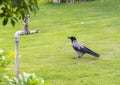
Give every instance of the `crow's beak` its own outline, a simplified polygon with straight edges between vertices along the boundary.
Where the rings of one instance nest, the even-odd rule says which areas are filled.
[[[69,39],[71,39],[71,37],[66,37]]]

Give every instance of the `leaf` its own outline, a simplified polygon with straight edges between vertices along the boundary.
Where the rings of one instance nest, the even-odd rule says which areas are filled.
[[[15,77],[14,76],[14,80],[16,83],[17,85],[19,83],[19,79]]]
[[[15,26],[15,22],[12,18],[11,21],[12,26]]]
[[[32,12],[33,10],[31,6],[29,6],[30,11]]]
[[[0,17],[3,17],[5,14],[4,13],[0,13]]]
[[[11,0],[11,2],[12,6],[16,6],[17,4],[17,0]]]
[[[14,20],[18,22],[18,19],[14,17],[13,18]]]
[[[4,17],[3,23],[4,27],[8,22],[8,17],[6,17],[5,19]]]
[[[25,16],[25,14],[23,13],[21,13],[22,20],[24,20]]]

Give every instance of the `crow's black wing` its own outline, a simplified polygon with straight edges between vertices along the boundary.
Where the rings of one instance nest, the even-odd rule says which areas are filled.
[[[88,48],[84,46],[81,50],[86,53],[90,54],[96,57],[97,57],[101,56]]]

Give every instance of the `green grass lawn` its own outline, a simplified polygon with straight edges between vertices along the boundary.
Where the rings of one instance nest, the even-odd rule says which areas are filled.
[[[35,15],[31,15],[29,23],[31,23],[30,24],[29,28],[32,30],[38,28],[40,29],[40,33],[32,35],[21,36],[20,41],[20,56],[21,54],[20,61],[20,73],[25,72],[32,73],[34,72],[38,77],[42,77],[45,81],[50,83],[50,85],[119,85],[120,83],[120,4],[119,6],[120,0],[97,0],[99,1],[88,2],[90,3],[84,2],[72,4],[58,4],[46,3],[42,3],[39,5],[40,9],[38,13],[34,16]],[[14,51],[14,33],[18,30],[22,30],[23,28],[23,23],[24,22],[20,21],[15,25],[17,26],[13,27],[9,24],[5,27],[1,25],[0,28],[0,49],[2,49],[8,52],[13,51]],[[87,46],[101,55],[100,58],[96,58],[90,55],[86,54],[80,59],[71,59],[77,56],[76,52],[72,49],[71,45],[71,41],[66,37],[68,36],[76,36],[80,42]],[[15,74],[14,67],[14,57],[13,60],[8,67],[9,67],[10,70],[6,73],[12,78]]]

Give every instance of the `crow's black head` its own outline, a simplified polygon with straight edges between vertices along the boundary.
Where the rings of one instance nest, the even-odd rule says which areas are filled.
[[[71,39],[71,41],[73,41],[77,39],[73,36],[67,38]]]

